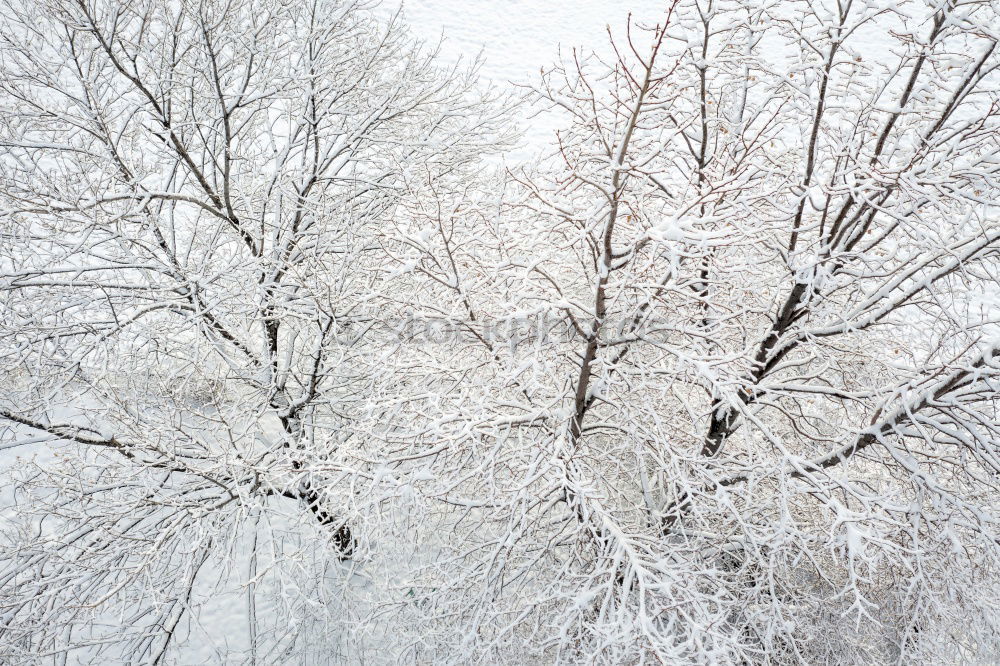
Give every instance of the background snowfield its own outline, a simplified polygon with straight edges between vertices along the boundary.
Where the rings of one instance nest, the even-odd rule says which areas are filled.
[[[487,84],[513,90],[515,86],[537,84],[542,67],[548,67],[558,59],[560,50],[568,55],[575,46],[602,55],[609,54],[608,29],[617,37],[623,34],[629,16],[638,25],[653,25],[664,20],[669,5],[661,0],[635,0],[628,2],[596,0],[388,0],[378,10],[386,15],[401,10],[403,21],[417,38],[426,41],[429,47],[440,43],[440,55],[446,63],[470,63],[479,55],[482,59],[480,74]],[[514,159],[525,157],[547,145],[556,127],[554,118],[522,117],[519,122],[528,148],[523,152],[515,151],[508,156]]]
[[[667,3],[656,0],[636,0],[626,3],[604,0],[387,0],[381,11],[402,9],[405,22],[419,38],[432,42],[443,36],[442,54],[449,59],[472,59],[481,51],[484,57],[483,75],[498,82],[526,83],[537,77],[540,68],[554,60],[557,48],[580,46],[600,49],[606,45],[608,25],[617,33],[630,13],[635,21],[645,23],[661,22],[666,13]]]

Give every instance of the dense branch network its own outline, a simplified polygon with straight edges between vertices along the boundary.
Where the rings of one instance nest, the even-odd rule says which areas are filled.
[[[0,462],[11,482],[0,529],[0,655],[5,659],[182,661],[226,589],[239,596],[246,629],[218,659],[449,663],[943,663],[995,652],[1000,569],[997,492],[1000,469],[1000,161],[1000,17],[994,4],[972,0],[924,2],[676,0],[652,26],[625,21],[603,51],[566,50],[535,84],[507,101],[485,94],[473,68],[448,67],[408,37],[399,16],[383,19],[362,1],[166,3],[121,0],[4,1],[0,56],[0,374]],[[529,100],[559,126],[548,151],[528,163],[504,164],[513,112]]]

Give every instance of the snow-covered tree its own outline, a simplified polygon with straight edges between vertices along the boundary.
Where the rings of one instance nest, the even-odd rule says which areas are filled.
[[[616,41],[610,62],[575,50],[544,75],[535,93],[561,119],[551,160],[512,174],[491,251],[475,253],[491,262],[454,270],[452,315],[473,304],[466,321],[519,322],[525,329],[482,327],[507,334],[500,345],[485,335],[465,335],[462,349],[481,349],[451,366],[451,378],[413,411],[433,423],[417,428],[425,443],[424,498],[454,504],[449,540],[428,569],[441,615],[428,615],[424,631],[442,630],[441,616],[464,619],[433,659],[457,652],[486,661],[592,663],[868,663],[955,662],[995,655],[998,583],[998,335],[1000,90],[997,7],[990,3],[771,3],[679,2],[655,30],[634,29]],[[422,248],[417,266],[444,265],[448,247]],[[448,289],[432,298],[439,311]]]
[[[316,574],[280,548],[297,519],[313,540],[302,549],[317,562],[349,558],[358,546],[351,481],[329,461],[343,447],[377,457],[378,445],[353,425],[357,414],[367,414],[380,381],[361,341],[380,315],[370,294],[377,289],[382,229],[416,172],[437,178],[492,149],[497,111],[475,90],[473,73],[438,66],[433,53],[415,45],[396,20],[379,21],[364,4],[352,1],[174,2],[118,0],[3,2],[0,91],[2,160],[2,341],[4,450],[16,454],[44,442],[53,455],[28,457],[12,466],[16,482],[0,581],[0,652],[6,660],[42,655],[97,655],[105,645],[139,663],[162,662],[179,632],[190,634],[196,582],[220,578],[240,563],[264,566],[236,556],[261,528],[272,532],[270,559],[293,563],[282,575],[312,595]],[[295,649],[294,631],[285,636],[260,638],[260,649]],[[252,596],[256,573],[235,571]]]

